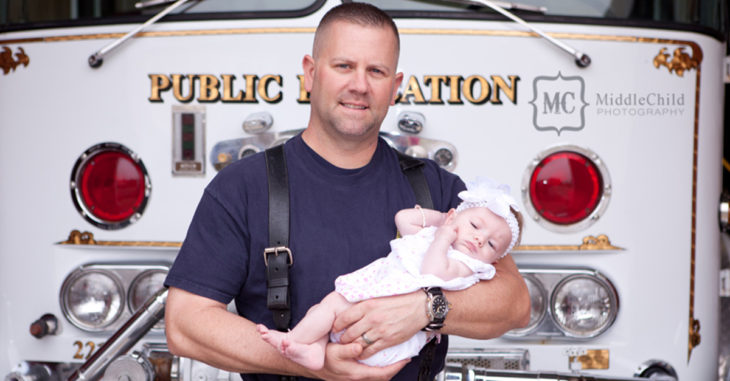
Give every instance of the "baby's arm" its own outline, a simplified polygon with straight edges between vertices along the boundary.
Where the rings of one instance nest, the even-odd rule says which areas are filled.
[[[435,210],[416,207],[417,208],[401,209],[395,216],[395,223],[397,228],[401,235],[413,234],[419,231],[426,226],[441,226],[446,218],[446,214]]]
[[[449,224],[441,226],[436,232],[435,236],[424,257],[421,267],[421,273],[434,275],[446,281],[459,277],[463,277],[473,274],[472,270],[462,262],[448,257],[447,253],[450,247],[456,239],[458,230],[455,225]]]

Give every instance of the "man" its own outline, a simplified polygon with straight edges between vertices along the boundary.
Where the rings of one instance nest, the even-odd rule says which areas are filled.
[[[284,145],[290,190],[290,246],[294,259],[290,271],[292,302],[292,327],[308,310],[333,288],[334,279],[389,253],[388,241],[395,237],[394,213],[415,203],[414,193],[398,164],[397,156],[377,134],[404,76],[396,71],[400,43],[395,25],[385,13],[367,4],[347,3],[332,9],[323,19],[316,32],[312,56],[303,57],[305,86],[311,95],[311,114],[307,129]],[[254,155],[226,167],[206,188],[185,241],[166,282],[170,289],[165,317],[168,346],[177,355],[194,358],[225,370],[240,372],[246,380],[276,380],[278,374],[333,380],[415,380],[424,355],[381,368],[362,365],[357,360],[404,341],[431,322],[426,312],[427,294],[422,292],[363,301],[336,318],[333,330],[345,330],[340,344],[328,343],[324,369],[312,372],[284,358],[257,333],[256,322],[273,328],[272,314],[266,307],[266,281],[263,252],[268,245],[268,193],[264,155]],[[444,292],[452,306],[441,333],[488,339],[527,322],[530,304],[525,285],[510,256],[496,264],[497,277],[459,292]],[[463,182],[428,160],[423,167],[435,208],[444,211],[458,204],[457,193],[465,188]],[[442,340],[429,367],[432,376],[442,367],[448,340]],[[240,316],[225,310],[231,299],[235,299]]]

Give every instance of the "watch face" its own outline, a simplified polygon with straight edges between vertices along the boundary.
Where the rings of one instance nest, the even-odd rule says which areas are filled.
[[[437,295],[433,297],[432,308],[433,314],[435,319],[444,319],[449,309],[448,303],[446,299],[443,295]]]

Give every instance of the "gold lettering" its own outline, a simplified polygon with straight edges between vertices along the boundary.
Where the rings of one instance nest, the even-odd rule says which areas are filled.
[[[190,102],[193,98],[195,91],[195,74],[189,74],[185,76],[181,74],[172,74],[173,90],[174,97],[179,101],[185,103]],[[187,96],[183,96],[181,90],[183,85],[182,83],[186,76],[189,81],[189,93]]]
[[[447,77],[449,78],[448,85],[450,88],[450,96],[448,100],[448,104],[464,104],[460,97],[461,91],[461,84],[464,77],[457,75],[451,75]]]
[[[77,340],[73,342],[73,346],[77,347],[76,348],[76,351],[73,356],[74,359],[84,359],[82,352],[83,348],[83,344],[82,342]]]
[[[235,98],[232,94],[233,90],[233,81],[235,80],[235,76],[230,74],[222,74],[221,76],[223,79],[223,91],[221,99],[224,102],[241,102],[243,98],[243,91],[239,91]]]
[[[482,104],[486,102],[489,96],[491,91],[491,87],[485,78],[478,75],[473,75],[465,79],[463,89],[464,93],[464,97],[470,102],[474,104]],[[480,92],[479,97],[474,97],[474,88],[475,82],[478,82],[480,86]]]
[[[415,104],[425,104],[426,101],[420,88],[419,82],[415,76],[410,76],[409,80],[406,88],[400,97],[397,103],[410,103],[408,97],[413,96],[413,100]]]
[[[149,74],[150,81],[151,85],[150,97],[147,99],[151,102],[164,102],[161,98],[160,93],[169,89],[171,85],[171,81],[166,75],[162,74]]]
[[[515,75],[509,75],[508,77],[510,80],[511,86],[508,86],[504,79],[502,77],[495,75],[490,76],[494,82],[495,88],[492,95],[491,103],[496,104],[502,104],[500,97],[500,92],[503,91],[506,95],[512,102],[512,103],[516,104],[516,94],[517,90],[516,83],[520,78]]]
[[[203,74],[198,76],[200,85],[198,101],[201,102],[214,102],[218,100],[220,96],[220,93],[218,89],[220,83],[219,79],[215,76],[207,74]]]
[[[301,74],[297,75],[297,76],[299,83],[299,96],[297,100],[298,103],[309,103],[310,101],[309,95],[310,95],[308,91],[306,91],[305,84],[305,80],[304,75]]]
[[[269,96],[268,91],[268,86],[269,82],[274,81],[281,87],[282,83],[282,79],[281,75],[273,75],[269,74],[262,77],[258,85],[258,93],[261,98],[265,101],[269,103],[276,103],[282,100],[282,94],[280,90],[274,97]]]
[[[244,93],[244,102],[249,103],[258,103],[258,102],[255,96],[255,84],[258,77],[257,75],[249,74],[245,74],[244,77],[246,84],[246,89]]]
[[[425,75],[424,78],[424,85],[431,85],[431,97],[429,101],[430,104],[443,104],[444,102],[441,98],[441,84],[446,81],[446,75]]]

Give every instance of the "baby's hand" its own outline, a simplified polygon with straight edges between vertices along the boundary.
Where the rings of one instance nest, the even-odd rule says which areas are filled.
[[[448,225],[443,225],[438,228],[435,233],[435,240],[442,240],[450,244],[456,240],[458,233],[458,227],[454,224],[446,224]]]

